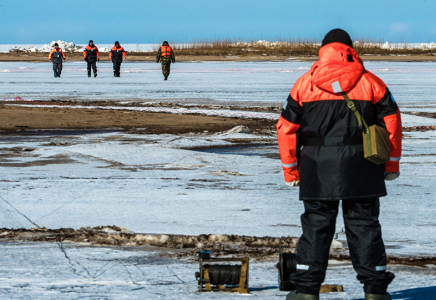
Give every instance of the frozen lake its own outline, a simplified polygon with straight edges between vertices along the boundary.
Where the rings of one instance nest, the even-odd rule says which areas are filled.
[[[99,74],[98,78],[88,78],[86,74],[86,62],[65,62],[62,78],[53,78],[52,63],[26,63],[22,62],[0,63],[0,98],[12,98],[18,96],[30,100],[99,100],[157,102],[174,102],[180,104],[211,104],[249,106],[282,106],[293,84],[299,77],[310,69],[312,62],[291,61],[283,62],[186,62],[173,64],[169,81],[164,83],[159,64],[153,63],[123,62],[121,78],[113,78],[112,64],[106,61],[98,64]],[[365,62],[365,67],[380,77],[386,82],[402,110],[436,109],[436,62]]]
[[[167,135],[130,134],[122,132],[71,132],[53,131],[40,134],[1,135],[0,140],[0,226],[9,228],[34,227],[26,217],[40,226],[51,228],[114,225],[145,233],[194,234],[222,233],[255,236],[299,236],[301,232],[300,221],[303,205],[298,199],[298,189],[285,187],[275,136],[238,133]],[[0,98],[21,97],[28,100],[65,100],[139,102],[170,102],[194,106],[200,104],[250,106],[281,106],[296,79],[309,69],[312,63],[291,61],[287,62],[226,63],[196,62],[175,64],[168,83],[163,81],[159,65],[151,63],[123,63],[121,78],[112,78],[111,63],[99,63],[99,78],[87,78],[84,62],[66,62],[62,79],[52,78],[51,63],[0,63]],[[0,298],[9,299],[223,299],[241,299],[240,295],[215,293],[206,295],[198,293],[194,275],[199,266],[187,260],[172,260],[161,256],[160,252],[133,249],[94,247],[72,244],[64,244],[68,259],[55,243],[21,243],[1,242],[0,247]],[[381,200],[381,222],[388,255],[433,256],[436,250],[436,221],[434,217],[436,132],[405,132],[400,179],[387,183],[389,195]],[[436,111],[436,63],[366,62],[365,66],[378,75],[387,83],[403,111]],[[394,299],[434,300],[434,266],[424,268],[388,266],[398,276],[390,287]],[[283,299],[287,293],[277,290],[277,271],[272,262],[254,262],[250,266],[251,296],[257,299]],[[332,262],[325,283],[344,284],[345,293],[322,295],[323,299],[362,299],[363,292],[350,264]],[[435,119],[404,115],[405,126],[435,125]],[[342,216],[337,221],[338,240],[344,241]]]
[[[303,211],[303,205],[298,199],[298,189],[285,186],[275,138],[244,133],[221,134],[153,135],[143,135],[109,132],[110,133],[78,134],[55,133],[45,135],[3,136],[0,143],[2,158],[0,165],[3,176],[0,186],[0,196],[40,226],[51,228],[114,225],[127,228],[139,233],[197,234],[234,234],[254,236],[301,236],[300,217]],[[436,170],[435,163],[436,133],[428,131],[405,133],[403,158],[401,162],[401,176],[398,180],[387,183],[389,195],[381,199],[381,219],[384,237],[390,254],[409,255],[433,255],[435,251],[436,223],[433,209],[435,198],[434,186]],[[34,226],[4,201],[0,205],[0,227],[13,228],[30,228]],[[239,144],[253,142],[262,138],[262,146],[243,147],[231,142],[237,140]],[[337,232],[343,227],[342,217],[338,217]],[[345,234],[338,234],[338,240],[345,240]],[[188,150],[199,146],[201,151]],[[221,148],[203,150],[217,145]]]

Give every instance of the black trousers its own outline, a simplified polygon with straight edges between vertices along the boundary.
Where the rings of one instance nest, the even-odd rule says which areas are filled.
[[[93,71],[95,75],[97,72],[97,70],[96,61],[92,61],[94,62],[87,62],[87,67],[88,75],[91,75],[91,68]]]
[[[352,263],[358,279],[364,286],[365,293],[385,294],[388,285],[395,278],[394,274],[386,271],[387,260],[379,220],[379,198],[346,200],[342,202],[343,214],[347,239]],[[297,247],[297,271],[291,275],[291,280],[297,287],[298,292],[318,295],[321,284],[324,280],[328,263],[330,246],[335,233],[335,225],[338,212],[339,201],[304,201],[305,211],[301,218],[303,233]]]
[[[54,78],[55,77],[60,77],[62,70],[62,63],[53,63]]]
[[[114,75],[119,77],[120,76],[120,72],[121,62],[115,62],[114,61],[113,66]]]

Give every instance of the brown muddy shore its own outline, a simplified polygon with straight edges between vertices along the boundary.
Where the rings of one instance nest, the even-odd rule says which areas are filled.
[[[54,229],[41,228],[23,229],[16,229],[0,228],[0,241],[7,242],[41,242],[64,243],[78,243],[85,246],[101,246],[133,248],[138,247],[151,246],[163,250],[173,250],[178,258],[196,258],[199,250],[206,250],[211,251],[214,257],[221,257],[230,255],[234,257],[249,257],[258,261],[276,261],[281,248],[283,252],[295,252],[299,239],[295,237],[261,237],[237,235],[217,234],[187,235],[157,234],[134,233],[126,229],[115,226],[101,226],[93,228],[89,227],[77,229],[68,228]],[[428,265],[436,265],[436,257],[430,256],[413,257],[405,256],[388,256],[388,264],[424,267]],[[345,241],[342,246],[331,247],[330,258],[341,261],[349,261],[350,259]]]
[[[214,61],[238,61],[242,62],[247,61],[290,61],[294,60],[299,61],[315,61],[320,58],[317,56],[292,56],[256,55],[246,55],[242,56],[230,55],[211,55],[207,56],[187,55],[177,55],[176,51],[176,62]],[[362,55],[361,58],[365,61],[397,61],[408,62],[431,61],[436,61],[436,55],[431,54],[422,54],[418,55],[414,54],[408,55]],[[0,53],[0,62],[48,62],[48,53],[36,53],[14,52],[8,53]],[[127,52],[127,61],[138,62],[155,62],[155,53]],[[76,53],[66,53],[67,61],[83,61],[83,54],[74,52]],[[101,53],[101,61],[109,61],[108,53]]]
[[[206,131],[212,133],[226,131],[237,126],[245,126],[254,131],[259,131],[272,129],[276,122],[272,120],[254,120],[234,118],[181,114],[161,113],[152,113],[137,111],[117,110],[83,109],[56,107],[56,108],[12,106],[7,104],[0,103],[0,114],[3,116],[0,119],[0,129],[4,133],[11,133],[34,129],[43,130],[63,129],[74,130],[101,129],[128,130],[135,130],[135,133],[160,134],[169,134],[200,133]]]

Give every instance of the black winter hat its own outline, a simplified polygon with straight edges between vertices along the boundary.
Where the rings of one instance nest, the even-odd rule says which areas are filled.
[[[327,33],[322,42],[322,46],[335,42],[342,43],[352,48],[353,48],[353,43],[348,33],[345,31],[341,29],[334,29]]]
[[[59,44],[57,43],[55,43],[54,46],[59,46]]]
[[[115,45],[120,45],[119,41],[115,41]]]
[[[167,41],[166,41],[164,41],[162,45],[164,46],[169,44],[168,43]]]
[[[93,40],[91,40],[90,39],[89,44],[92,42],[93,44]]]

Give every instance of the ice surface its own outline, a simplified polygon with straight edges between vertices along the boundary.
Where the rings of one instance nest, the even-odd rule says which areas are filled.
[[[250,295],[244,295],[224,293],[198,293],[194,274],[199,270],[198,263],[181,260],[173,260],[151,250],[90,247],[64,244],[64,250],[70,259],[70,263],[57,244],[39,243],[28,244],[0,243],[0,298],[5,299],[180,299],[244,299],[248,298],[261,299],[285,299],[287,292],[279,291],[277,285],[277,270],[274,262],[261,263],[250,261]],[[436,290],[434,283],[436,279],[434,267],[426,268],[412,268],[393,266],[388,269],[396,274],[396,278],[389,287],[394,299],[409,299],[434,300]],[[343,285],[345,291],[341,293],[322,294],[322,299],[363,300],[363,289],[355,278],[355,274],[351,265],[332,261],[327,274],[326,283]]]
[[[17,228],[35,226],[17,212],[15,208],[39,225],[51,228],[115,225],[138,232],[184,234],[225,233],[264,236],[301,235],[300,216],[304,207],[298,199],[298,190],[285,186],[274,137],[258,136],[237,129],[221,134],[151,135],[110,132],[82,134],[51,132],[39,135],[7,135],[0,138],[2,154],[15,147],[27,148],[18,155],[5,158],[0,165],[0,227]],[[271,106],[282,106],[293,83],[310,67],[311,63],[293,61],[285,63],[179,63],[174,65],[169,82],[163,82],[159,65],[147,63],[124,63],[122,78],[111,78],[111,64],[99,63],[99,78],[86,78],[85,63],[67,63],[62,79],[51,78],[51,63],[0,63],[1,98],[18,96],[34,100],[56,99],[134,101],[165,101],[187,104],[215,104]],[[223,294],[216,293],[204,295],[197,293],[193,274],[199,266],[190,262],[167,260],[150,251],[64,245],[72,262],[71,266],[56,244],[24,244],[0,243],[0,299],[75,299],[79,298],[116,299],[223,299]],[[434,217],[436,132],[404,132],[404,148],[400,179],[387,183],[389,195],[381,200],[381,221],[388,254],[413,256],[434,255],[436,248],[436,221]],[[388,84],[402,110],[431,111],[436,109],[434,98],[436,69],[432,63],[379,63],[365,63]],[[434,299],[435,269],[394,267],[397,278],[390,287],[395,299]],[[252,296],[259,299],[283,299],[286,293],[277,290],[277,272],[273,263],[254,263],[250,264]],[[346,293],[323,295],[323,299],[362,299],[362,290],[350,265],[335,264],[329,270],[326,283],[344,284]],[[433,125],[434,119],[403,115],[406,126]],[[249,142],[260,140],[269,146],[236,149],[230,139]],[[185,148],[210,146],[230,147],[223,151],[193,151]],[[168,274],[168,266],[187,284]],[[244,296],[225,294],[226,299],[239,299]],[[338,217],[337,232],[341,231],[344,222]],[[167,280],[168,285],[154,285],[158,280]],[[338,234],[338,240],[345,240],[344,234]]]
[[[62,78],[52,78],[52,63],[0,63],[0,82],[2,86],[0,98],[13,98],[17,96],[31,100],[65,99],[82,100],[97,100],[157,102],[172,102],[180,104],[206,104],[264,106],[282,106],[294,82],[311,67],[312,62],[287,61],[289,62],[219,62],[177,63],[172,66],[172,71],[169,81],[163,81],[159,63],[123,63],[121,70],[123,73],[121,78],[113,78],[111,62],[98,63],[99,77],[90,79],[86,75],[86,62],[65,62]],[[434,99],[436,92],[436,68],[433,63],[379,62],[365,62],[366,68],[382,78],[389,87],[401,109],[413,111],[419,109],[436,110]]]
[[[3,137],[0,144],[2,148],[22,147],[36,150],[23,152],[22,156],[13,157],[0,165],[6,181],[0,182],[0,196],[38,224],[49,228],[115,225],[138,232],[149,233],[197,234],[233,234],[263,236],[299,236],[301,232],[299,217],[303,210],[302,204],[298,199],[298,190],[284,185],[277,146],[273,144],[266,150],[262,147],[237,150],[210,152],[188,150],[184,148],[216,146],[235,147],[229,140],[236,139],[241,142],[259,139],[275,143],[275,137],[265,137],[240,132],[216,135],[206,134],[190,134],[181,136],[165,135],[142,135],[115,133],[74,135],[16,136]],[[434,189],[436,133],[431,131],[405,133],[403,158],[401,162],[401,178],[387,183],[389,195],[381,200],[381,221],[386,242],[389,246],[388,253],[406,255],[433,255],[436,247],[436,222],[433,217]],[[4,202],[0,227],[32,227],[32,225]],[[337,232],[343,225],[342,218],[338,218]],[[43,161],[47,164],[33,165],[33,161]],[[50,141],[60,146],[50,146]],[[340,233],[339,239],[346,239]]]

